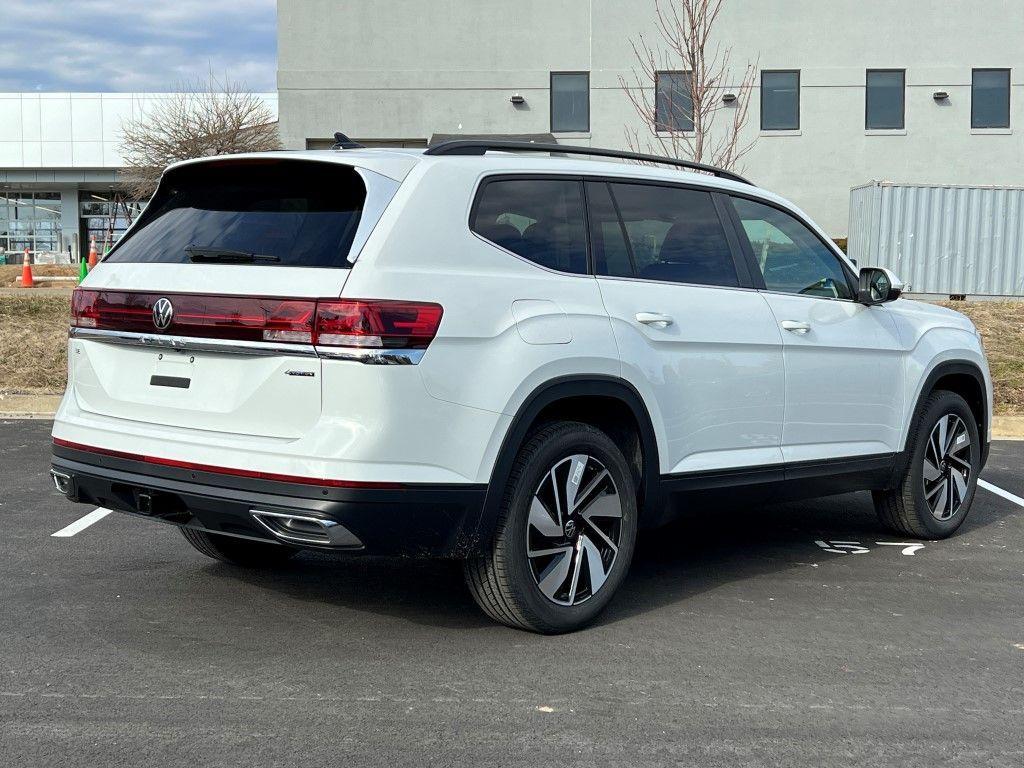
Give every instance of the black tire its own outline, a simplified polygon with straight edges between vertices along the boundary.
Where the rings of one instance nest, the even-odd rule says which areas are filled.
[[[213,534],[187,527],[180,527],[181,532],[185,539],[197,550],[208,557],[238,566],[249,567],[269,567],[281,564],[295,555],[299,551],[289,546],[265,543],[231,536]]]
[[[464,570],[467,584],[480,608],[492,619],[512,627],[548,634],[574,631],[594,620],[610,601],[627,573],[635,545],[638,515],[634,475],[621,451],[607,435],[586,423],[560,422],[543,427],[531,435],[518,453],[505,488],[494,538],[486,554],[467,560]],[[539,545],[529,554],[528,538],[542,535],[530,513],[536,501],[549,492],[568,510],[574,506],[566,501],[572,477],[579,492],[577,510],[565,515],[565,525],[559,525],[554,514],[545,522],[559,531],[561,552],[545,562]],[[563,591],[549,597],[542,589],[543,581],[552,593],[554,580],[541,577],[562,571],[563,557],[569,557],[569,582],[562,582]],[[622,517],[604,513],[617,507]],[[559,507],[557,520],[564,518]],[[583,462],[573,456],[587,457]],[[557,500],[545,507],[557,506]],[[569,520],[576,522],[570,530]]]
[[[926,539],[941,539],[952,535],[961,525],[969,512],[976,490],[978,475],[981,464],[981,446],[976,419],[970,407],[962,397],[950,391],[938,390],[929,395],[923,404],[913,433],[908,440],[909,459],[894,491],[874,491],[873,500],[880,521],[893,532],[903,535]],[[932,504],[926,497],[924,476],[926,455],[933,458],[935,447],[928,447],[939,422],[949,416],[961,421],[970,440],[969,450],[961,448],[957,457],[939,465],[941,473],[952,473],[954,467],[962,467],[961,460],[969,454],[970,468],[965,491],[961,496],[952,479],[952,474],[947,474],[948,482],[949,509],[942,505],[943,514],[949,511],[949,516],[943,520],[931,507],[942,497],[941,487],[932,498]],[[957,509],[951,509],[957,498],[961,499]]]

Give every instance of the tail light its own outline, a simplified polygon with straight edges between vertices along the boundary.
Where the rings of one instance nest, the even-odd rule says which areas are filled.
[[[436,335],[443,311],[439,304],[387,300],[307,299],[263,298],[197,294],[170,294],[76,289],[73,294],[71,326],[80,328],[195,337],[341,347],[394,349],[425,349]],[[169,299],[172,308],[170,314],[153,309],[161,299]]]
[[[443,312],[439,304],[379,300],[320,300],[317,305],[316,330],[316,344],[323,346],[399,349],[425,349],[436,335]]]

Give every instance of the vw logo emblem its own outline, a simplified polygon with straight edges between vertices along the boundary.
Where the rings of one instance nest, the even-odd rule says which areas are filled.
[[[152,311],[153,322],[157,329],[162,330],[166,330],[170,325],[173,319],[174,309],[172,304],[168,298],[160,298],[154,303]]]
[[[564,533],[567,538],[571,538],[575,535],[576,531],[576,523],[571,519],[565,522],[564,529]]]

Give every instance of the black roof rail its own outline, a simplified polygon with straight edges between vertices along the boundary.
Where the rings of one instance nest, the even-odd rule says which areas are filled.
[[[352,140],[342,132],[334,132],[334,138],[336,143],[332,146],[332,149],[337,150],[364,148],[364,145]]]
[[[606,157],[669,165],[702,172],[733,181],[753,186],[752,182],[736,173],[714,166],[688,160],[609,149],[571,145],[507,141],[473,140],[457,140],[444,142],[427,149],[424,154],[433,156],[450,155],[482,155],[489,151],[541,152]]]

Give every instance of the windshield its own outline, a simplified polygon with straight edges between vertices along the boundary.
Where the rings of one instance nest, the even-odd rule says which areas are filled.
[[[112,262],[186,263],[196,261],[318,267],[349,267],[347,260],[360,219],[366,195],[366,188],[359,174],[349,166],[305,161],[260,160],[201,163],[170,171],[136,227],[105,260]],[[240,254],[259,258],[239,258]]]

